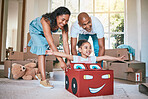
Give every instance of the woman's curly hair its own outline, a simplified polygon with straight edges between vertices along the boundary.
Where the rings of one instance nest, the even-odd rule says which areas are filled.
[[[47,13],[41,16],[46,20],[44,21],[49,22],[50,20],[50,24],[51,30],[55,27],[57,26],[57,24],[56,17],[64,14],[68,14],[70,17],[71,13],[68,8],[64,7],[59,7],[56,9],[51,13]],[[68,29],[68,25],[67,23],[64,27],[64,29],[67,33]]]

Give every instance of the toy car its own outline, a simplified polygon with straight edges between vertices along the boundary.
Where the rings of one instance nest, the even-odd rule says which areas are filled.
[[[71,67],[66,71],[65,76],[65,89],[67,90],[78,97],[84,97],[93,96],[108,95],[112,95],[113,93],[113,71],[111,70],[102,70],[102,67],[98,64],[90,63],[92,64],[80,63],[71,63],[70,65]]]

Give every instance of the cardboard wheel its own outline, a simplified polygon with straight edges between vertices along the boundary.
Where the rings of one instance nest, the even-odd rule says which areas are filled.
[[[76,94],[77,92],[77,82],[75,78],[72,79],[72,84],[71,85],[73,94]]]
[[[65,77],[65,87],[68,91],[69,85],[69,79],[67,75]]]

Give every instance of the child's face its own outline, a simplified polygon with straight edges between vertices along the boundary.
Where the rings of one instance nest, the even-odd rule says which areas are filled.
[[[87,42],[85,43],[79,48],[79,52],[80,52],[82,56],[87,56],[88,57],[91,53],[92,51],[91,44]]]

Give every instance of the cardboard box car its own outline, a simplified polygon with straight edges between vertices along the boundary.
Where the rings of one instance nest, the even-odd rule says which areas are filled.
[[[119,62],[107,62],[107,66],[109,70],[114,70],[114,78],[117,78],[129,80],[133,81],[127,77],[130,76],[130,74],[129,76],[127,72],[129,68],[138,69],[136,70],[141,70],[142,74],[142,79],[145,79],[145,73],[146,75],[145,68],[145,63],[143,62],[138,61],[134,60],[133,61],[129,61]]]
[[[106,49],[105,51],[105,55],[116,57],[120,57],[124,55],[124,57],[125,55],[124,60],[130,60],[130,56],[128,50],[126,49]]]
[[[113,70],[102,70],[102,68],[100,64],[92,63],[71,63],[70,66],[71,67],[66,70],[68,71],[65,71],[65,89],[71,93],[78,97],[85,97],[96,96],[109,95],[113,95],[114,93],[114,84]]]
[[[12,64],[15,63],[19,64],[24,65],[28,63],[33,63],[30,61],[19,61],[21,60],[17,61],[7,60],[5,61],[4,62],[4,76],[10,78],[12,78],[11,67],[12,69]]]

